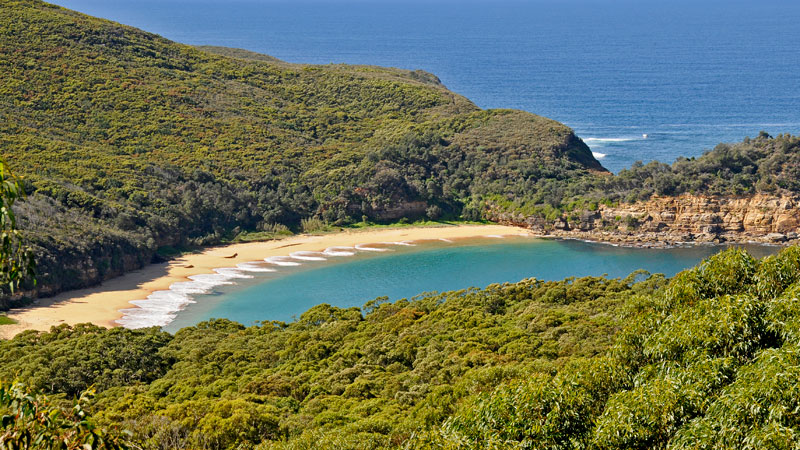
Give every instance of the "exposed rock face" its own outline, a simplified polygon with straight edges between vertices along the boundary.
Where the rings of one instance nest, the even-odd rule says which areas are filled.
[[[141,249],[136,253],[128,253],[119,248],[115,248],[107,254],[100,253],[98,248],[87,257],[79,254],[66,254],[59,257],[57,263],[45,264],[39,260],[39,267],[57,267],[59,273],[48,272],[37,269],[37,277],[39,282],[34,286],[16,291],[13,295],[0,296],[0,310],[6,310],[12,307],[17,307],[26,305],[33,299],[41,297],[49,297],[64,291],[83,288],[97,285],[105,281],[122,275],[128,272],[139,269],[152,261],[152,257],[146,249]],[[42,258],[53,258],[53,255],[47,255]]]
[[[599,212],[602,219],[608,221],[618,217],[633,217],[640,225],[639,230],[647,232],[656,232],[668,229],[673,232],[700,234],[744,234],[752,236],[762,236],[772,233],[781,233],[796,232],[800,224],[799,198],[789,197],[774,197],[761,195],[738,198],[724,198],[689,196],[662,198],[654,198],[646,202],[616,207],[600,206]]]
[[[633,245],[655,246],[668,245],[677,242],[760,242],[783,243],[797,240],[800,232],[800,196],[772,196],[759,194],[745,197],[719,197],[684,195],[676,197],[654,197],[647,201],[614,206],[600,205],[596,211],[566,214],[553,222],[489,209],[491,220],[525,226],[544,233],[576,238],[627,243]]]

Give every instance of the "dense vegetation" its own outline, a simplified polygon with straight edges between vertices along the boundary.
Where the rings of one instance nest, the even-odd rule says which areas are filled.
[[[800,439],[800,391],[798,387],[800,360],[800,248],[794,247],[759,261],[740,249],[727,250],[670,280],[637,272],[623,280],[587,278],[550,282],[532,280],[420,297],[391,303],[378,299],[359,308],[339,309],[324,304],[311,309],[293,323],[269,322],[247,328],[226,320],[212,320],[170,335],[156,330],[105,329],[89,325],[54,327],[50,333],[27,332],[0,344],[0,379],[15,376],[47,394],[73,397],[93,385],[99,392],[92,411],[100,424],[133,430],[132,440],[145,448],[377,448],[496,449],[513,447],[565,449],[660,448],[795,448]]]
[[[607,185],[600,185],[596,189],[620,196],[624,191],[627,201],[647,198],[651,195],[670,196],[688,193],[724,196],[735,196],[759,193],[800,193],[800,138],[788,135],[780,135],[774,138],[762,131],[758,137],[735,144],[720,144],[698,158],[679,158],[670,166],[655,161],[645,165],[638,164],[628,170],[623,171]]]
[[[632,295],[650,293],[664,282],[659,276],[638,284],[629,280],[584,279],[550,283],[534,280],[427,296],[391,303],[379,299],[359,308],[340,309],[325,305],[316,306],[290,324],[272,322],[248,328],[226,320],[215,320],[182,330],[174,336],[155,330],[105,329],[91,325],[55,327],[50,333],[26,332],[0,345],[4,363],[0,369],[0,378],[15,376],[48,394],[63,393],[73,397],[93,385],[98,389],[97,417],[113,424],[122,424],[155,449],[167,442],[182,448],[226,448],[287,439],[310,446],[323,437],[333,442],[364,442],[373,447],[401,445],[417,430],[439,424],[455,410],[460,399],[488,389],[508,378],[524,377],[528,373],[552,373],[570,359],[605,353],[621,323],[624,300]]]
[[[178,44],[151,34],[33,0],[0,0],[0,151],[25,179],[30,198],[17,212],[38,256],[42,294],[82,286],[150,262],[159,248],[214,243],[243,231],[300,230],[303,218],[337,225],[404,218],[454,216],[480,217],[479,194],[496,192],[510,180],[522,183],[603,169],[570,129],[554,121],[518,111],[481,111],[467,100],[445,89],[434,76],[423,72],[360,66],[315,66],[290,64],[245,51],[208,47],[200,49]]]
[[[597,178],[604,182],[588,187],[579,187],[579,194],[601,196],[630,202],[648,198],[652,195],[671,196],[689,193],[722,196],[735,196],[759,193],[800,193],[800,138],[788,135],[780,135],[774,138],[762,131],[758,137],[735,144],[720,144],[698,158],[679,158],[670,166],[656,161],[646,165],[638,164],[614,177]],[[595,194],[589,194],[593,189]]]

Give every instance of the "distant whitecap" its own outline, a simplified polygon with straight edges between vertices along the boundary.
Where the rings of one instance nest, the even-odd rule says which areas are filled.
[[[583,140],[587,145],[596,144],[616,143],[621,142],[627,142],[634,141],[640,138],[625,137],[613,138],[597,138],[591,137],[589,138],[583,138]]]

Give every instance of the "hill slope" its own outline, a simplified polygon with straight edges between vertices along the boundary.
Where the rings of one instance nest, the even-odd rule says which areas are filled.
[[[533,186],[542,180],[572,178],[603,169],[588,149],[565,125],[521,111],[498,110],[484,111],[443,87],[435,76],[422,72],[361,66],[316,66],[289,64],[241,50],[188,47],[142,31],[33,0],[0,0],[0,151],[26,180],[30,198],[20,209],[21,222],[39,257],[41,295],[89,285],[150,262],[160,247],[212,243],[243,230],[299,229],[302,219],[313,218],[339,225],[369,220],[385,221],[425,216],[480,217],[483,195],[503,192],[507,185]]]

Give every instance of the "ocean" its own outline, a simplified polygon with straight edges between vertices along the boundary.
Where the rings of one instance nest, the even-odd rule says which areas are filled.
[[[672,163],[678,156],[697,156],[721,142],[735,142],[764,130],[773,135],[800,132],[800,6],[800,2],[783,0],[668,1],[586,0],[56,0],[61,6],[135,26],[182,43],[220,45],[266,53],[289,62],[366,64],[425,70],[436,74],[446,86],[484,108],[518,108],[555,119],[572,127],[588,144],[604,166],[616,172],[639,160]]]

